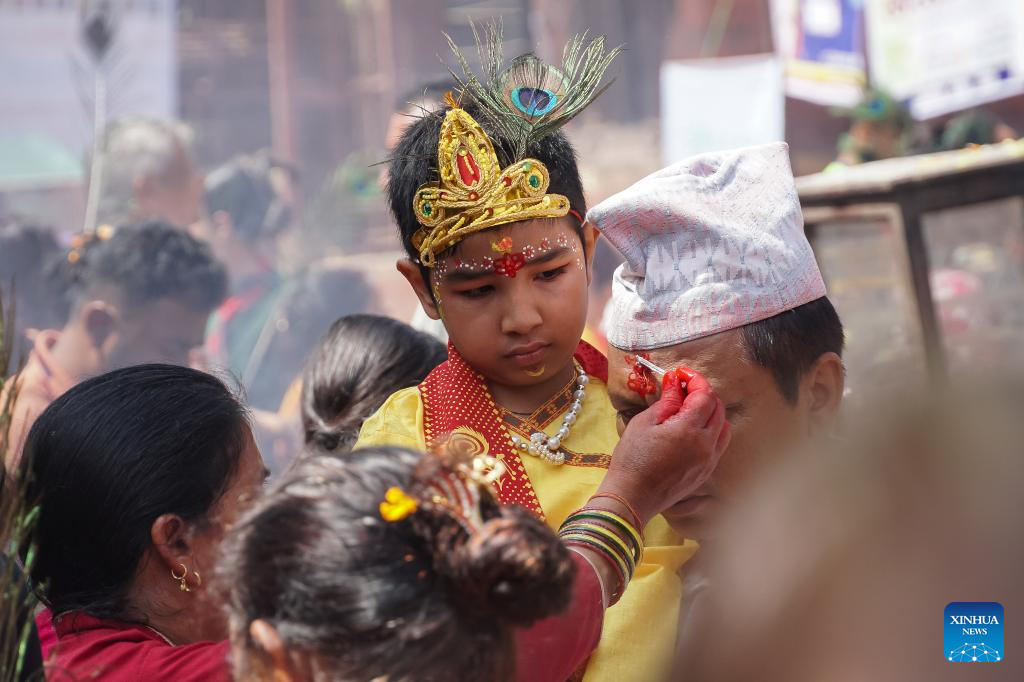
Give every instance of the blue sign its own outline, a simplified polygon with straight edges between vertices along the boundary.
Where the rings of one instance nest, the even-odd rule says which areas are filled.
[[[996,602],[953,602],[946,606],[944,615],[945,619],[944,633],[945,657],[949,662],[1000,662],[1004,655],[1004,610],[1002,605]]]

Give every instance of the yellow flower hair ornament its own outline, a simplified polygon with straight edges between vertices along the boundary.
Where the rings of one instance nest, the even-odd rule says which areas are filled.
[[[380,503],[379,508],[381,517],[386,521],[391,522],[396,522],[401,521],[417,511],[418,507],[418,502],[399,487],[393,486],[386,491],[385,496],[385,500]]]

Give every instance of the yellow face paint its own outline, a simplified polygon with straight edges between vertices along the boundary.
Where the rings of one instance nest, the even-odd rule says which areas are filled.
[[[523,370],[527,375],[533,378],[541,377],[546,371],[546,366],[542,366],[536,370]]]
[[[436,282],[432,282],[431,286],[434,297],[435,302],[438,313],[442,321],[444,321],[444,314],[442,306],[440,293],[438,283]]]

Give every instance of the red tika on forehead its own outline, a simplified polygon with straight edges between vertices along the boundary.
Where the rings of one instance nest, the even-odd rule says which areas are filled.
[[[498,258],[486,256],[478,260],[474,259],[467,260],[457,257],[452,258],[450,267],[447,259],[437,260],[436,273],[443,278],[452,269],[473,273],[485,274],[489,271],[514,279],[518,272],[525,264],[526,260],[545,253],[556,247],[567,248],[577,255],[576,264],[580,271],[584,269],[578,244],[564,235],[560,235],[553,241],[544,237],[536,248],[533,244],[525,244],[519,252],[512,252],[513,244],[512,238],[507,236],[491,243],[491,250],[504,255]]]

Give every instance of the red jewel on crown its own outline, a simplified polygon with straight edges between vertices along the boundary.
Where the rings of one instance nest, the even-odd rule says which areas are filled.
[[[456,162],[460,177],[464,185],[469,186],[475,185],[480,179],[480,171],[473,155],[463,147],[457,154]]]

